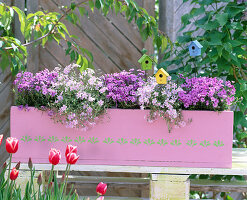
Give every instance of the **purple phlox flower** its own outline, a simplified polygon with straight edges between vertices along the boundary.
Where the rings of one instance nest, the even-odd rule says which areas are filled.
[[[23,105],[19,105],[18,108],[18,110],[21,110],[19,111],[23,110],[24,106]]]
[[[48,116],[50,116],[50,117],[54,115],[54,111],[50,110],[48,112]]]
[[[26,111],[30,111],[30,107],[29,109],[28,104],[27,105],[26,103],[25,108]]]

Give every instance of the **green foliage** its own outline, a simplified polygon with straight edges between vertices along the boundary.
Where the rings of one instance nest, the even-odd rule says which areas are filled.
[[[63,192],[64,184],[63,179],[62,181],[58,183],[57,178],[55,173],[53,179],[54,180],[52,189],[49,189],[46,184],[42,184],[41,182],[36,192],[35,185],[38,183],[34,182],[35,178],[35,169],[33,168],[30,169],[30,179],[27,183],[25,187],[25,190],[22,194],[20,187],[16,185],[15,181],[10,181],[10,183],[9,184],[6,178],[5,180],[5,175],[8,171],[7,169],[8,165],[4,166],[6,167],[2,167],[0,177],[0,200],[8,199],[15,200],[49,200],[53,199],[60,200],[79,200],[78,195],[72,186],[72,188],[68,194],[64,194]],[[41,187],[42,185],[42,189],[41,191]]]
[[[247,39],[246,35],[247,27],[247,20],[245,16],[245,13],[247,2],[242,3],[232,0],[225,0],[224,2],[217,0],[195,0],[190,3],[193,4],[191,11],[182,17],[182,26],[180,31],[183,31],[189,27],[193,30],[183,32],[177,39],[173,49],[166,53],[157,68],[166,68],[172,65],[177,65],[177,69],[168,72],[172,77],[177,78],[178,73],[182,73],[185,76],[200,76],[219,77],[230,81],[234,81],[234,85],[236,89],[236,98],[240,100],[235,108],[234,125],[234,134],[238,140],[235,144],[236,147],[246,147],[247,129],[247,118],[246,114],[247,110],[247,58],[247,53],[246,49]],[[202,51],[202,55],[197,57],[190,57],[188,49],[188,46],[192,40],[198,40],[203,46]]]
[[[158,30],[158,24],[156,19],[148,14],[146,10],[138,5],[135,1],[131,0],[119,1],[121,0],[97,0],[95,1],[89,0],[87,1],[83,1],[77,4],[72,2],[70,6],[63,6],[63,14],[55,12],[47,12],[39,11],[35,13],[31,13],[27,15],[21,10],[15,6],[11,7],[3,3],[0,3],[0,31],[6,33],[0,39],[0,54],[1,68],[3,71],[10,66],[13,75],[16,75],[20,70],[25,71],[25,66],[28,56],[26,47],[29,45],[41,45],[44,47],[48,41],[55,40],[59,44],[61,40],[67,41],[67,48],[65,54],[70,56],[70,61],[76,63],[81,66],[81,71],[82,71],[88,68],[93,68],[93,54],[73,41],[79,37],[69,34],[69,31],[64,23],[62,23],[62,19],[65,19],[74,25],[80,22],[80,18],[76,12],[78,10],[81,16],[88,15],[86,8],[88,5],[93,13],[95,9],[100,10],[104,15],[108,14],[109,10],[115,10],[115,14],[124,13],[129,23],[135,21],[139,29],[141,36],[144,41],[150,37],[153,38],[153,43],[157,50],[164,51],[167,47],[169,40],[164,33]],[[23,44],[17,39],[11,36],[11,27],[14,16],[16,14],[20,22],[20,30],[26,42]]]

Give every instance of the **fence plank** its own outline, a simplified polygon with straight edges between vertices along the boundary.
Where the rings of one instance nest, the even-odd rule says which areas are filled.
[[[119,53],[120,62],[119,64],[121,68],[123,66],[121,65],[126,65],[127,69],[133,66],[133,65],[137,67],[139,65],[137,61],[139,61],[138,60],[136,56],[142,57],[141,56],[140,50],[135,47],[129,40],[127,40],[125,36],[121,33],[103,16],[98,11],[94,11],[94,13],[89,12],[89,17],[90,21],[94,23],[97,28],[102,31],[102,32],[111,42],[117,49],[122,49],[121,53]]]
[[[103,71],[107,73],[111,73],[120,71],[120,69],[115,66],[112,62],[113,61],[109,60],[106,54],[94,45],[94,44],[78,26],[74,26],[70,23],[69,22],[65,22],[66,25],[71,34],[79,36],[80,38],[79,40],[75,39],[76,42],[81,46],[87,49],[93,53],[94,57],[94,64],[96,64],[98,66],[105,66],[103,70]],[[52,11],[59,12],[59,10],[55,4],[49,0],[50,1],[44,0],[39,2],[41,3],[40,4],[43,9]]]
[[[5,139],[7,139],[5,138],[9,136],[9,124],[10,106],[12,105],[13,101],[12,84],[13,80],[11,74],[10,69],[8,69],[4,72],[3,73],[0,69],[0,83],[1,81],[0,88],[0,97],[1,101],[0,108],[0,134],[3,134]],[[5,146],[4,144],[5,140],[4,140],[3,144],[0,147],[0,166],[1,166],[8,156],[7,152],[5,150]]]
[[[46,49],[44,48],[40,48],[40,64],[41,64],[39,69],[42,70],[46,68],[51,69],[51,70],[55,68],[55,67],[59,67],[60,65],[60,64],[56,58]]]
[[[27,47],[28,56],[27,61],[27,70],[30,71],[34,72],[38,72],[39,68],[39,46],[35,47],[34,45],[31,45]],[[35,12],[39,11],[38,10],[39,4],[38,0],[26,0],[27,10],[27,14]]]
[[[149,14],[149,15],[154,16],[155,14],[155,1],[153,0],[147,0],[143,1],[143,8],[145,8]],[[148,38],[146,42],[144,44],[144,48],[147,49],[148,54],[151,55],[154,53],[153,42],[153,38]],[[153,75],[154,71],[153,67],[152,70],[147,72],[147,73],[149,76]]]
[[[14,23],[14,31],[15,37],[21,41],[22,43],[26,42],[24,40],[24,38],[21,32],[20,28],[20,24],[19,20],[18,15],[15,14]],[[15,0],[14,5],[15,6],[22,10],[23,12],[25,8],[25,1],[23,0]]]

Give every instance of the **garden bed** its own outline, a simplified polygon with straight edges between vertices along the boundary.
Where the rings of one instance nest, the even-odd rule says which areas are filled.
[[[178,167],[202,167],[225,168],[231,168],[232,164],[233,112],[229,111],[220,112],[206,111],[181,111],[185,119],[192,119],[191,123],[182,128],[173,128],[170,134],[168,131],[166,122],[160,118],[152,123],[147,122],[145,116],[149,114],[149,110],[113,109],[108,109],[104,118],[93,127],[85,131],[67,128],[63,124],[55,123],[46,113],[33,108],[28,111],[23,110],[21,111],[16,107],[11,107],[11,136],[19,139],[21,144],[18,151],[13,158],[13,162],[27,162],[30,156],[34,163],[49,163],[47,153],[50,148],[65,149],[68,144],[77,145],[80,157],[77,164],[86,165],[124,165]],[[61,163],[67,163],[62,155]]]

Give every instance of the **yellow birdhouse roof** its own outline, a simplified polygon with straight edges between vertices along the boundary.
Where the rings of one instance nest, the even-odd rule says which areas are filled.
[[[169,76],[171,76],[162,68],[158,70],[155,76],[158,76],[160,73],[168,77]]]

